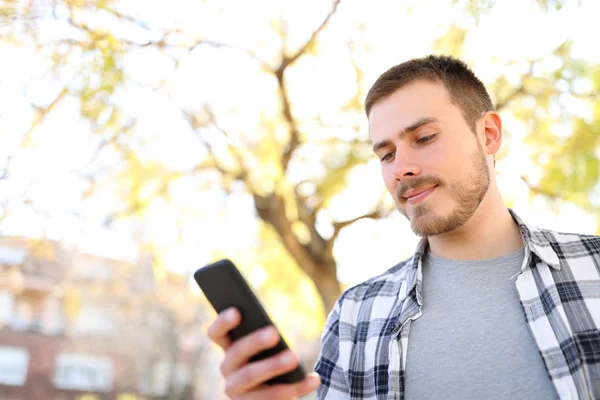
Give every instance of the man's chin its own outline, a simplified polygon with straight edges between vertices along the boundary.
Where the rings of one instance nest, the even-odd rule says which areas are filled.
[[[412,223],[417,220],[425,217],[429,218],[434,217],[430,214],[432,213],[431,207],[426,204],[411,205],[407,207],[404,203],[403,207],[397,206],[398,210]]]
[[[406,217],[410,220],[411,229],[417,236],[424,237],[434,236],[445,233],[452,229],[452,226],[442,217],[438,215],[434,215],[430,210],[420,210],[415,213],[414,211],[409,213],[410,218]]]
[[[436,233],[431,229],[431,224],[425,223],[422,222],[424,221],[419,221],[411,220],[411,229],[415,235],[422,237],[432,236],[432,235]]]
[[[419,236],[423,236],[424,228],[429,224],[424,221],[426,215],[419,215],[415,214],[414,210],[403,210],[398,207],[398,211],[409,221],[411,229],[415,234]]]

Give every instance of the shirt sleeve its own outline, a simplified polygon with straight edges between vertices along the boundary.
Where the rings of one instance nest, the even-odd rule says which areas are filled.
[[[340,306],[341,300],[338,300],[332,311],[328,316],[322,336],[321,348],[319,357],[314,370],[321,376],[321,384],[317,391],[317,400],[324,400],[349,399],[349,391],[343,368],[340,362],[340,335],[339,331],[340,325]]]

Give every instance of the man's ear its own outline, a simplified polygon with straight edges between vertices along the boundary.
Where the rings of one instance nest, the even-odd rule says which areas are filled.
[[[499,150],[503,141],[502,124],[500,115],[494,111],[489,111],[484,113],[482,117],[484,142],[483,144],[484,152],[489,155],[495,155]]]

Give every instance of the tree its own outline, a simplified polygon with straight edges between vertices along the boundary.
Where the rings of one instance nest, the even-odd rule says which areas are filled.
[[[255,14],[256,22],[248,22],[259,34],[230,35],[239,20],[224,18],[220,29],[209,26],[203,14],[214,16],[219,4],[205,1],[192,10],[201,22],[191,25],[165,22],[156,17],[144,19],[116,1],[55,1],[49,8],[19,5],[3,6],[1,15],[10,21],[4,41],[31,50],[50,62],[47,74],[54,81],[52,98],[36,99],[30,129],[21,137],[22,149],[60,104],[74,99],[97,144],[88,161],[77,168],[83,202],[91,202],[109,192],[117,199],[101,205],[105,224],[119,226],[130,220],[141,241],[156,253],[155,274],[162,276],[166,247],[146,232],[154,217],[166,213],[175,222],[173,232],[185,239],[187,221],[208,211],[177,196],[183,187],[194,188],[193,193],[221,192],[222,198],[241,191],[251,197],[262,235],[275,235],[292,261],[313,282],[327,312],[341,293],[333,249],[342,229],[363,218],[385,218],[393,208],[389,200],[375,196],[372,207],[348,219],[335,219],[330,204],[346,187],[352,170],[372,159],[364,135],[362,104],[367,84],[360,55],[372,45],[362,34],[365,26],[355,23],[349,40],[332,44],[331,28],[342,5],[339,0],[317,7],[312,27],[297,24],[292,8]],[[515,116],[534,128],[530,145],[539,149],[536,159],[547,174],[535,183],[524,177],[533,192],[571,201],[595,211],[598,207],[585,202],[597,181],[598,109],[592,120],[578,117],[565,106],[560,116],[551,110],[568,96],[592,104],[597,101],[598,66],[573,59],[567,42],[545,60],[508,61],[506,66],[527,64],[517,83],[502,76],[490,85],[498,108]],[[315,110],[307,99],[317,101],[320,94],[306,91],[313,81],[324,82],[317,72],[333,59],[327,57],[332,50],[345,60],[348,91],[336,97],[336,102],[329,110]],[[150,136],[151,127],[140,122],[142,111],[132,106],[133,92],[143,90],[143,96],[160,98],[161,111],[169,122],[169,141]],[[453,26],[437,41],[437,50],[460,55],[469,32],[462,26]],[[204,70],[203,85],[194,83],[199,98],[190,99],[173,93],[181,90],[180,77],[190,77],[188,66],[213,66]],[[158,156],[155,141],[159,147],[177,141],[175,147],[183,154],[195,147],[200,157],[176,160]],[[475,21],[492,10],[495,2],[465,2],[463,13]],[[168,71],[149,78],[133,66],[142,55],[158,70]],[[576,128],[570,137],[557,141],[552,129],[557,123]],[[536,68],[549,60],[558,60],[556,69],[541,72]],[[48,25],[65,28],[52,37],[41,34]],[[538,2],[543,9],[560,8],[563,2]],[[219,87],[203,95],[211,80],[218,81]],[[3,169],[3,176],[11,176],[11,156]],[[592,81],[585,91],[578,90],[580,81]],[[197,142],[177,138],[184,133]],[[197,196],[193,200],[207,203],[207,197]],[[195,56],[203,62],[191,63]]]
[[[75,30],[55,41],[45,42],[37,35],[38,31],[25,20],[24,27],[40,53],[51,54],[54,62],[49,73],[60,75],[66,69],[80,77],[64,85],[49,104],[35,107],[38,111],[29,130],[23,138],[23,144],[50,112],[67,97],[77,96],[82,117],[88,120],[93,130],[103,137],[94,155],[99,154],[106,146],[113,146],[121,152],[127,166],[122,172],[123,186],[130,188],[124,200],[126,207],[109,215],[107,222],[123,217],[139,215],[159,196],[165,196],[170,184],[194,174],[217,171],[223,188],[228,191],[235,181],[242,181],[254,200],[257,215],[277,233],[286,249],[300,267],[314,282],[326,308],[330,309],[340,293],[333,253],[333,245],[340,229],[361,218],[378,218],[388,214],[389,210],[377,209],[352,220],[335,222],[332,237],[325,237],[317,230],[317,214],[343,186],[343,178],[352,167],[367,161],[367,153],[356,140],[342,142],[333,137],[326,139],[326,146],[337,152],[335,160],[323,159],[331,171],[318,177],[295,183],[286,176],[299,147],[308,141],[301,131],[300,121],[294,115],[292,101],[285,81],[288,69],[301,57],[314,51],[318,35],[324,30],[340,3],[336,0],[313,32],[298,48],[287,50],[285,41],[275,62],[262,61],[250,50],[238,50],[254,60],[277,86],[274,94],[279,104],[274,116],[263,115],[265,134],[261,142],[236,144],[229,131],[221,126],[208,104],[195,110],[181,109],[182,116],[208,153],[190,172],[173,171],[163,165],[142,161],[124,138],[135,124],[135,117],[127,119],[112,98],[125,81],[123,61],[126,54],[140,48],[154,48],[177,55],[180,48],[188,52],[202,46],[231,49],[235,47],[202,38],[192,41],[187,38],[172,39],[184,34],[175,30],[163,31],[157,39],[139,43],[117,35],[102,26],[94,26],[92,15],[105,14],[121,24],[135,25],[146,31],[150,30],[147,25],[117,11],[118,4],[105,1],[80,3],[74,2],[55,3],[53,12],[57,19],[67,23]],[[358,93],[349,101],[347,113],[358,110]],[[90,184],[85,194],[92,195],[98,176],[87,176]],[[274,27],[285,38],[284,22],[274,21]],[[71,62],[66,68],[62,61],[77,54],[78,63]],[[219,151],[214,147],[224,144],[224,148]],[[12,29],[14,38],[20,29]]]

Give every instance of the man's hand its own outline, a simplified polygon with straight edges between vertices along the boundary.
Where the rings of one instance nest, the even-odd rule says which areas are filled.
[[[285,400],[292,399],[311,392],[317,388],[320,382],[320,377],[315,373],[309,373],[303,381],[292,384],[286,384],[266,385],[265,382],[272,378],[295,369],[299,362],[297,358],[291,350],[286,350],[266,359],[249,363],[249,359],[263,350],[274,347],[279,342],[279,336],[276,329],[271,326],[256,331],[232,343],[227,334],[241,323],[241,315],[234,307],[221,312],[208,329],[208,337],[225,351],[225,357],[221,365],[221,372],[226,381],[225,392],[233,400]]]

